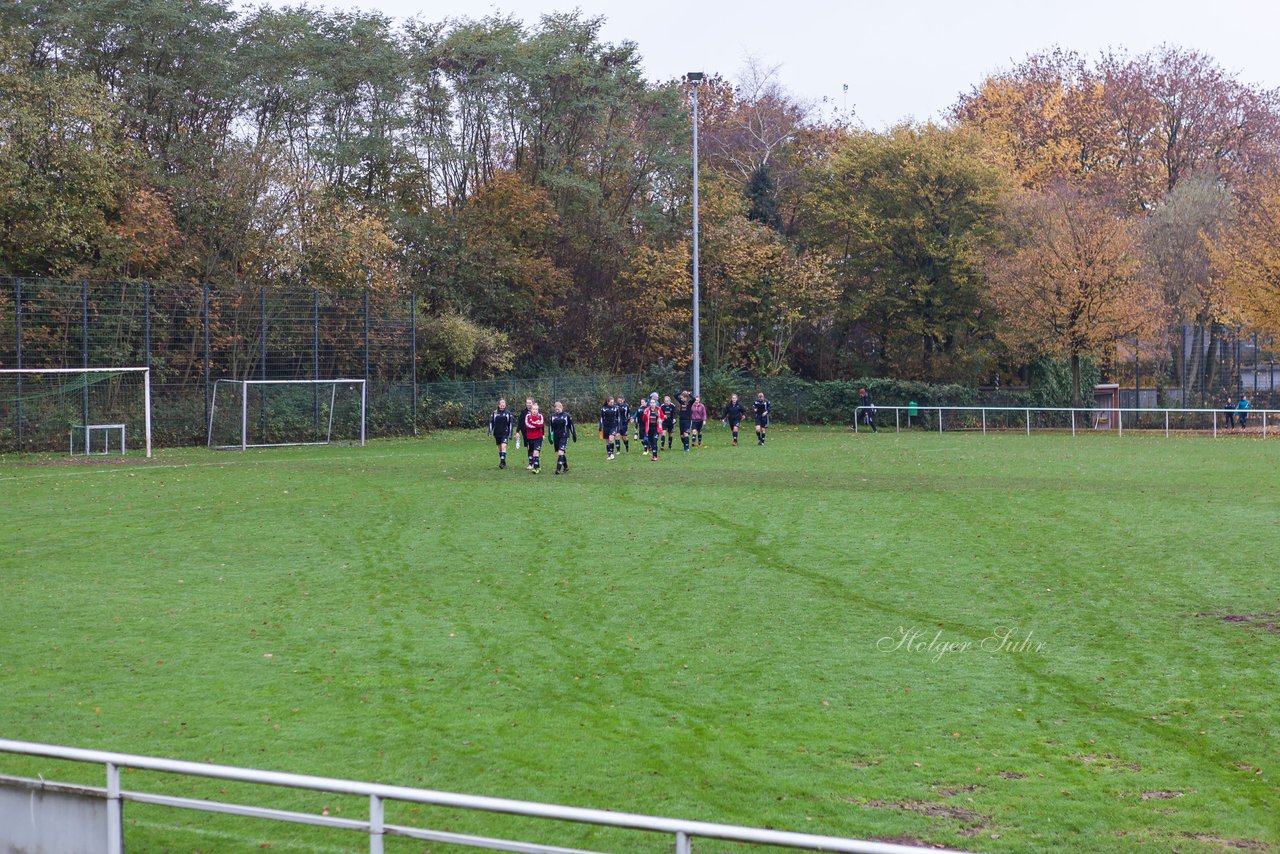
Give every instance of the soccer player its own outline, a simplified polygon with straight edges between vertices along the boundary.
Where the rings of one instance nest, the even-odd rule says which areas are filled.
[[[873,433],[879,433],[875,421],[875,411],[874,404],[870,395],[866,388],[860,388],[858,406],[860,408],[864,423],[871,427]]]
[[[562,401],[556,401],[553,405],[553,413],[550,419],[549,426],[554,449],[557,455],[557,461],[555,475],[559,475],[568,471],[568,467],[566,451],[570,437],[576,443],[576,427],[570,414],[565,410]]]
[[[701,401],[700,396],[694,396],[691,411],[692,421],[690,434],[695,446],[702,447],[702,435],[704,426],[707,419],[707,411],[705,406]]]
[[[771,409],[771,405],[762,392],[758,392],[756,399],[753,403],[755,426],[759,446],[764,446],[767,429],[769,424],[769,416]]]
[[[739,426],[745,416],[745,409],[739,401],[737,393],[731,395],[730,400],[722,412],[722,422],[732,429],[732,443],[734,447],[738,445]]]
[[[515,418],[512,412],[507,409],[506,399],[499,399],[496,411],[492,413],[489,421],[488,432],[495,440],[498,447],[500,458],[499,469],[506,469],[507,444],[514,431],[515,425]]]
[[[684,451],[689,452],[690,444],[692,420],[692,405],[691,394],[688,390],[679,392],[679,407],[678,411],[680,431]]]
[[[529,438],[527,434],[526,419],[535,406],[534,400],[530,397],[525,399],[525,407],[518,417],[517,428],[520,436],[523,438],[527,456],[527,469],[533,470],[533,453],[529,443]]]
[[[655,392],[650,398],[648,404],[639,411],[641,429],[651,456],[650,461],[657,461],[658,457],[660,437],[664,434],[662,424],[663,414]]]
[[[607,460],[615,460],[614,447],[615,438],[618,434],[617,423],[618,409],[614,397],[609,397],[599,411],[599,429],[601,437],[606,441]]]
[[[674,445],[674,423],[676,408],[670,396],[663,397],[663,402],[660,407],[663,415],[662,425],[664,432],[663,443],[665,448],[672,449]]]
[[[617,414],[615,423],[618,431],[615,435],[615,449],[617,446],[616,442],[621,442],[626,454],[629,454],[629,437],[631,426],[631,410],[624,397],[620,395],[617,399]]]
[[[540,451],[543,441],[545,422],[544,416],[540,413],[538,404],[530,399],[530,411],[524,418],[524,433],[531,460],[529,468],[535,474],[540,473]]]

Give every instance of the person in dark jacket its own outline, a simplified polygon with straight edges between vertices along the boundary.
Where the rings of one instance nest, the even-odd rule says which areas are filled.
[[[489,420],[488,432],[494,439],[498,447],[500,458],[499,469],[506,469],[507,444],[515,429],[515,416],[507,407],[506,399],[500,399]]]
[[[619,432],[617,424],[618,408],[613,397],[609,397],[599,411],[599,430],[601,438],[606,442],[607,461],[615,459],[614,450],[614,441]]]
[[[732,430],[732,445],[737,447],[738,441],[739,426],[745,417],[745,409],[739,401],[737,394],[732,394],[729,402],[722,411],[722,422]]]
[[[615,449],[620,442],[622,447],[629,455],[629,439],[632,415],[630,407],[623,396],[619,395],[617,399],[617,418],[616,422],[618,430],[615,442]]]
[[[680,433],[684,451],[688,452],[690,448],[692,421],[692,397],[690,391],[680,391],[678,398],[678,416]]]
[[[771,409],[771,405],[763,392],[759,392],[753,406],[755,425],[758,441],[758,445],[763,446],[765,442]]]
[[[549,421],[549,427],[554,449],[557,455],[557,461],[555,475],[568,472],[567,451],[567,445],[571,438],[576,444],[576,428],[572,417],[565,409],[562,401],[556,401],[553,405],[553,412]]]
[[[663,446],[667,449],[672,449],[674,445],[674,423],[676,407],[670,396],[665,396],[660,407],[663,414],[662,426],[664,431]]]
[[[875,420],[875,411],[874,404],[869,393],[866,388],[859,389],[859,399],[858,403],[859,411],[859,415],[862,419],[863,423],[871,427],[873,433],[878,432]]]
[[[534,465],[534,457],[533,450],[530,446],[526,423],[526,420],[532,411],[535,404],[533,398],[526,398],[524,410],[518,415],[517,428],[519,436],[523,439],[527,455],[528,469],[533,471]]]

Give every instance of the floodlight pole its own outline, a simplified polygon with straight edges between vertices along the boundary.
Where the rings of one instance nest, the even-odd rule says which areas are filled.
[[[700,397],[700,359],[699,266],[699,157],[698,152],[699,130],[699,86],[704,76],[703,72],[689,72],[685,78],[693,84],[693,180],[692,193],[693,215],[692,265],[693,307],[693,361],[692,372],[693,394],[695,398]]]

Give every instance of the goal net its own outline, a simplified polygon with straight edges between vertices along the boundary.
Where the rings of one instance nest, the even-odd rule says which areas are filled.
[[[245,449],[253,447],[276,447],[296,445],[365,444],[366,418],[366,382],[361,379],[301,380],[221,380],[216,380],[211,398],[208,431],[208,446],[219,449]]]
[[[65,451],[74,454],[126,454],[129,450],[151,456],[151,414],[150,371],[145,366],[78,369],[0,369],[0,451],[46,452]]]

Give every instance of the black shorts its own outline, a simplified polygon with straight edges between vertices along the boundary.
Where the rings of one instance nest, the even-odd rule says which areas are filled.
[[[674,420],[669,419],[662,422],[662,427],[665,433],[670,433],[673,431],[674,424]]]
[[[738,430],[741,422],[729,421],[728,426],[733,430]]]
[[[510,438],[511,438],[509,434],[504,434],[494,433],[495,444],[500,445],[509,442]]]
[[[703,428],[705,422],[700,420],[693,420],[691,426],[691,430],[695,432],[701,432]]]
[[[758,427],[767,428],[769,421],[769,415],[759,416],[755,418],[755,425]]]
[[[691,419],[685,419],[681,418],[680,421],[680,430],[681,434],[690,432],[692,425]]]
[[[558,452],[566,449],[569,440],[569,436],[559,437],[553,436],[553,443],[554,449]]]
[[[529,451],[531,452],[540,450],[543,443],[543,438],[526,438],[526,445]]]

